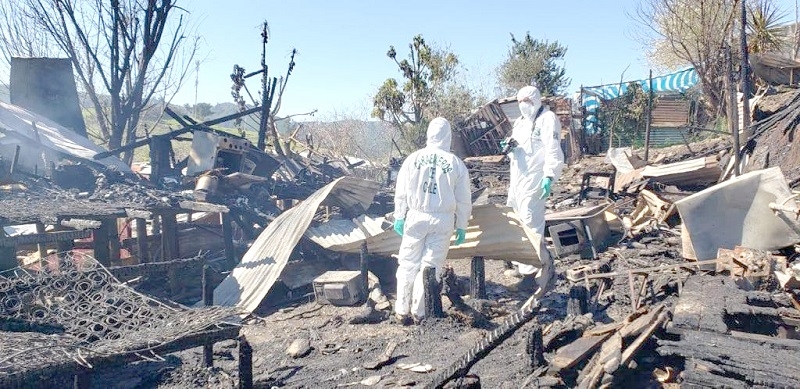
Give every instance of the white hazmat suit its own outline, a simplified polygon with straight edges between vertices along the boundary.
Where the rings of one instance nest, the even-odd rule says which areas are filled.
[[[447,255],[454,229],[466,230],[471,213],[471,196],[468,170],[462,160],[450,152],[451,142],[451,130],[449,122],[443,118],[435,118],[428,127],[426,147],[416,151],[405,159],[398,174],[395,195],[395,220],[404,220],[401,228],[403,237],[398,256],[396,314],[403,316],[412,314],[420,318],[425,314],[422,268],[435,267],[438,278]]]
[[[514,122],[511,137],[519,144],[509,153],[510,165],[510,182],[507,201],[507,205],[513,208],[522,222],[532,229],[541,238],[537,253],[543,265],[542,269],[526,264],[516,263],[520,274],[527,275],[535,274],[535,280],[541,292],[553,275],[552,260],[544,244],[545,222],[545,205],[546,197],[542,199],[544,190],[542,186],[543,179],[547,177],[556,182],[562,173],[564,156],[560,144],[560,133],[561,127],[558,117],[546,107],[542,106],[539,90],[531,85],[521,88],[517,95],[522,116]]]

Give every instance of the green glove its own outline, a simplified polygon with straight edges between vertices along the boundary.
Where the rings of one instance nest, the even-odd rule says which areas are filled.
[[[507,139],[502,139],[499,143],[501,150],[506,148],[506,147],[508,143]]]
[[[552,178],[548,177],[544,177],[541,182],[541,186],[542,192],[540,199],[544,199],[548,197],[551,193]]]
[[[394,223],[393,228],[396,233],[401,236],[403,236],[404,230],[404,219],[396,219]]]
[[[456,229],[456,236],[455,245],[459,245],[463,244],[465,240],[466,230],[462,229]]]

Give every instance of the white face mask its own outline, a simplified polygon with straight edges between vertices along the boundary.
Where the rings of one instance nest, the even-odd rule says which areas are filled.
[[[539,107],[527,101],[525,101],[518,104],[523,117],[529,120],[533,120]]]

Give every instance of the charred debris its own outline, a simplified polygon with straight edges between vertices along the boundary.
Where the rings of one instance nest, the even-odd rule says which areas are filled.
[[[82,136],[20,106],[0,104],[0,226],[0,329],[3,335],[0,382],[1,387],[30,387],[56,383],[78,387],[331,387],[356,386],[455,388],[500,387],[800,387],[800,334],[799,206],[795,189],[800,181],[800,155],[793,140],[800,121],[800,92],[792,89],[758,98],[750,131],[734,154],[726,136],[649,151],[651,159],[632,149],[609,149],[605,156],[584,155],[569,100],[549,102],[562,119],[564,147],[570,161],[550,201],[547,216],[548,244],[556,259],[557,285],[542,301],[529,301],[526,291],[512,289],[505,261],[535,261],[525,230],[505,206],[508,161],[498,155],[497,142],[509,130],[508,99],[491,102],[458,127],[456,139],[472,174],[475,210],[465,245],[451,248],[444,277],[426,276],[427,321],[407,327],[390,319],[394,280],[393,258],[401,239],[390,229],[394,164],[377,168],[315,150],[301,157],[270,128],[271,100],[280,85],[263,71],[247,74],[239,67],[232,77],[239,92],[246,78],[262,75],[262,102],[231,116],[203,122],[164,109],[181,127],[166,134],[150,136],[117,150],[104,151]],[[259,143],[213,128],[221,122],[251,117],[260,123]],[[134,172],[116,157],[120,152],[149,145],[150,167]],[[192,141],[187,158],[174,160],[173,141]]]

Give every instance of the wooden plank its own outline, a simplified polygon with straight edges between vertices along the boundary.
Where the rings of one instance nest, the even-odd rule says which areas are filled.
[[[179,206],[184,209],[191,210],[199,212],[205,212],[228,213],[229,209],[227,206],[223,205],[201,202],[191,201],[185,200],[179,202]]]
[[[60,225],[64,227],[72,228],[78,230],[95,229],[100,228],[102,222],[96,220],[77,219],[73,218],[71,219],[60,220]]]
[[[105,266],[110,266],[110,250],[109,243],[110,227],[108,220],[101,221],[100,227],[93,231],[93,240],[94,256],[96,260]]]
[[[130,208],[125,209],[127,217],[132,218],[150,219],[152,216],[152,212],[145,210],[134,209]]]
[[[637,335],[641,333],[644,329],[651,325],[664,308],[664,304],[660,304],[653,308],[646,314],[639,317],[632,322],[626,325],[620,329],[620,335],[624,338]]]
[[[630,346],[623,351],[620,363],[622,366],[627,365],[633,356],[652,335],[663,322],[667,320],[668,316],[667,312],[661,312],[656,320],[632,342]]]
[[[81,239],[90,237],[93,233],[87,229],[82,231],[61,231],[46,233],[41,233],[15,236],[11,237],[0,237],[0,247],[14,247],[18,245],[24,245],[46,243],[53,243],[63,241],[71,241],[75,239]]]
[[[553,358],[550,364],[550,371],[556,372],[571,368],[591,354],[594,351],[607,339],[614,333],[608,332],[601,335],[588,337],[583,337],[559,349]]]

